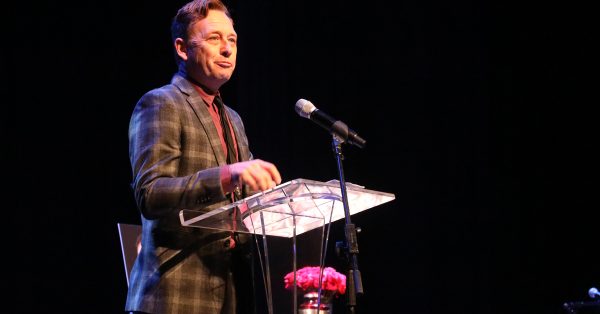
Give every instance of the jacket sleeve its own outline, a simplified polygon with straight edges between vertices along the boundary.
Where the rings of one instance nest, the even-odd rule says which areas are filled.
[[[182,173],[183,154],[185,149],[182,145],[185,135],[181,100],[171,93],[158,89],[149,92],[142,97],[136,105],[132,114],[129,127],[129,153],[133,174],[133,186],[136,204],[146,219],[153,219],[166,215],[172,215],[182,209],[203,208],[225,200],[225,195],[221,186],[220,172],[218,167],[210,167],[189,173]]]

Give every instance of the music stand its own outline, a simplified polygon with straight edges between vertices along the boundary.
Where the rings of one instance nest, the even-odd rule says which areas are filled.
[[[208,212],[186,209],[181,210],[179,214],[182,225],[192,227],[257,234],[263,236],[263,247],[266,263],[267,293],[269,313],[272,313],[272,309],[268,252],[266,244],[266,236],[272,236],[293,238],[293,245],[295,249],[296,236],[338,220],[345,217],[339,180],[323,182],[299,178],[286,182],[266,191],[260,192],[249,197]],[[346,191],[350,214],[355,214],[395,199],[394,194],[371,190],[365,187],[346,182]],[[296,270],[296,258],[294,249],[293,255],[294,273]],[[296,299],[296,290],[293,295]]]

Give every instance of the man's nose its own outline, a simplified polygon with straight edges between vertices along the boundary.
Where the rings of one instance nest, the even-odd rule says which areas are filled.
[[[221,51],[222,55],[227,56],[231,55],[231,54],[233,50],[234,44],[228,41],[229,40],[224,40],[222,46]]]

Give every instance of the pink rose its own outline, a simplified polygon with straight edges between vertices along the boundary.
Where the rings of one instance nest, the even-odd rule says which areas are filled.
[[[334,268],[326,267],[323,270],[321,287],[323,290],[334,291],[340,294],[344,294],[346,289],[346,276],[338,272]],[[298,287],[303,291],[319,288],[319,279],[320,267],[306,266],[296,271],[296,282]],[[292,289],[294,282],[294,272],[290,272],[284,276],[285,288]]]

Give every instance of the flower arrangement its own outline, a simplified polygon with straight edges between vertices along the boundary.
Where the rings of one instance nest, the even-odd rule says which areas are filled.
[[[346,276],[338,272],[333,267],[324,267],[321,282],[322,282],[321,289],[323,290],[332,292],[336,294],[344,294],[346,289]],[[296,271],[296,283],[299,288],[304,291],[316,291],[319,287],[320,267],[306,266]],[[284,278],[285,288],[292,289],[294,284],[294,272],[287,273]]]

